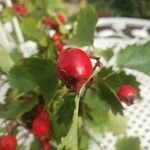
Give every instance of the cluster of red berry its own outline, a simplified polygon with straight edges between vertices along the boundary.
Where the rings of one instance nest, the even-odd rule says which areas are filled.
[[[58,56],[63,50],[64,52],[64,44],[61,39],[61,35],[59,31],[59,25],[61,24],[65,24],[66,22],[66,17],[60,13],[58,13],[54,18],[50,17],[47,17],[49,16],[43,18],[42,20],[42,24],[56,31],[54,33],[51,38],[51,39],[55,44],[55,49]],[[21,16],[25,16],[27,12],[27,9],[25,5],[17,4],[13,4],[12,8],[13,12],[14,12],[19,15]]]
[[[52,147],[48,140],[46,138],[47,135],[51,132],[52,128],[52,126],[49,118],[48,113],[44,107],[43,105],[39,105],[38,107],[37,105],[36,112],[36,116],[32,122],[32,126],[31,131],[39,140],[40,144],[41,143],[43,150],[52,150]],[[16,137],[12,134],[6,134],[8,135],[4,135],[0,137],[0,150],[16,150],[17,148],[17,141]]]
[[[64,50],[64,44],[61,38],[61,33],[59,31],[59,24],[65,24],[66,22],[66,17],[64,15],[60,14],[59,14],[54,18],[47,17],[43,18],[42,23],[47,26],[54,30],[55,31],[51,38],[51,39],[54,43],[55,45],[55,49],[58,56],[61,52],[65,51]]]
[[[51,144],[50,144],[46,138],[47,135],[51,132],[52,128],[51,122],[50,122],[48,113],[44,107],[43,105],[38,105],[40,106],[37,106],[36,112],[36,116],[33,121],[32,124],[32,131],[39,140],[43,147],[43,150],[51,150],[52,148]]]
[[[87,54],[83,51],[79,49],[75,48],[72,48],[68,49],[59,55],[57,62],[57,70],[60,80],[62,80],[68,88],[74,91],[79,91],[83,84],[87,82],[92,73],[92,65],[90,59]],[[120,101],[121,101],[127,104],[128,105],[132,104],[135,99],[137,95],[137,91],[136,90],[133,86],[129,85],[122,85],[117,89],[116,94]]]

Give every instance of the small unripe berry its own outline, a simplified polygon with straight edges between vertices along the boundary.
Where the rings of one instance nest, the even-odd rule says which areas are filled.
[[[35,135],[39,137],[42,137],[47,135],[51,129],[51,127],[50,123],[48,119],[42,118],[37,117],[37,118],[34,119],[32,123],[32,130]]]
[[[127,104],[128,105],[130,105],[134,103],[132,102],[136,99],[137,93],[136,89],[132,86],[130,85],[123,85],[121,86],[117,89],[117,93],[116,93],[118,97],[120,100],[121,101]]]
[[[8,134],[4,136],[1,136],[0,141],[0,150],[16,150],[17,148],[17,141],[15,136],[11,134]]]
[[[55,42],[60,40],[60,36],[59,33],[56,32],[52,37],[51,39]]]
[[[90,60],[86,53],[80,49],[74,48],[69,48],[60,54],[57,61],[57,70],[58,76],[62,82],[64,82],[67,87],[71,90],[75,91],[79,91],[83,84],[88,80],[92,73],[92,65]]]
[[[42,141],[41,142],[43,149],[44,150],[52,150],[52,147],[50,143],[46,140]]]
[[[24,5],[18,4],[13,4],[12,9],[13,11],[19,15],[24,16],[26,13],[26,7]]]

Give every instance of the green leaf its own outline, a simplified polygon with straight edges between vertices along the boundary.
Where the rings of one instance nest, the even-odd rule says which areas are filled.
[[[43,150],[42,146],[41,145],[41,144],[38,139],[35,138],[35,139],[31,144],[30,150]]]
[[[22,58],[23,57],[21,53],[17,50],[16,49],[14,50],[10,53],[10,55],[14,61],[14,62],[18,63]]]
[[[14,89],[17,89],[18,93],[24,93],[29,91],[33,89],[35,86],[34,82],[30,79],[29,78],[27,75],[26,71],[21,67],[23,66],[15,66],[10,70],[9,74],[8,79],[9,77],[9,81],[11,85]]]
[[[116,150],[141,150],[140,146],[140,142],[139,138],[135,137],[125,137],[123,138],[118,140],[116,144]]]
[[[111,88],[112,88],[115,93],[117,89],[117,88],[122,85],[127,84],[134,86],[137,90],[138,92],[139,90],[139,86],[141,84],[137,81],[135,76],[131,75],[126,75],[125,71],[113,71],[112,68],[103,68],[99,73],[99,77],[101,78],[108,83]],[[141,97],[139,91],[138,93],[138,98],[140,98]]]
[[[4,104],[0,104],[0,118],[9,119],[14,119],[18,118],[23,114],[26,112],[30,111],[38,102],[38,101],[37,97],[32,98],[30,101],[26,102],[28,101],[25,101],[21,100],[23,99],[19,99],[19,100],[9,104],[3,105]]]
[[[24,61],[23,66],[24,70],[28,73],[29,77],[29,79],[31,78],[39,88],[45,99],[46,103],[48,103],[57,88],[58,82],[58,80],[56,72],[56,67],[54,63],[50,60],[49,59],[33,58],[29,58]]]
[[[59,123],[57,120],[57,115],[53,114],[52,116],[51,114],[51,120],[53,128],[54,127],[51,133],[51,136],[52,140],[57,141],[55,142],[59,143],[61,142],[61,138],[66,136],[70,128],[71,124],[69,124]]]
[[[148,42],[142,45],[137,45],[135,44],[127,47],[119,52],[117,56],[117,66],[121,69],[125,68],[129,68],[132,69],[137,70],[146,74],[150,75],[150,58],[149,60],[150,52],[150,42]]]
[[[10,72],[10,78],[9,76],[10,82],[14,88],[16,88],[20,91],[26,91],[30,89],[34,86],[27,86],[24,89],[24,82],[29,84],[25,84],[26,85],[30,85],[31,83],[36,85],[40,88],[39,89],[43,95],[46,103],[50,102],[49,101],[52,97],[56,89],[57,89],[58,81],[56,73],[55,65],[52,61],[48,59],[34,58],[27,58],[29,59],[25,59],[19,66],[15,66],[17,67],[14,72],[13,68]],[[19,74],[21,71],[21,75],[19,78]],[[22,80],[22,78],[24,79],[26,80]],[[19,70],[19,73],[16,73],[18,72]],[[19,81],[18,83],[17,80]],[[17,79],[21,79],[19,80]]]
[[[94,37],[95,28],[97,21],[98,17],[97,16],[96,11],[93,7],[89,5],[88,7],[83,10],[81,10],[78,16],[77,22],[78,20],[78,25],[77,30],[75,35],[73,35],[69,42],[70,44],[78,46],[91,46],[93,45],[93,41]]]
[[[98,55],[102,57],[103,57],[108,61],[111,59],[114,54],[113,52],[113,48],[102,49],[98,48],[95,50],[96,54],[97,55]]]
[[[115,93],[109,84],[105,83],[107,82],[103,80],[99,80],[97,83],[98,85],[98,89],[97,91],[99,95],[99,99],[102,101],[105,101],[111,110],[114,114],[121,113],[119,114],[123,115],[123,107],[119,101]]]
[[[47,46],[48,42],[47,35],[44,31],[45,30],[40,29],[38,26],[38,20],[34,18],[29,17],[29,18],[24,19],[21,23],[21,29],[23,33],[28,39],[38,41],[39,44],[44,47]]]
[[[79,150],[87,150],[89,146],[89,142],[90,138],[88,134],[85,132],[81,132],[81,137],[79,139]]]
[[[76,95],[75,102],[76,107],[74,111],[73,121],[70,129],[69,130],[68,135],[67,133],[66,137],[62,137],[61,142],[58,146],[57,150],[58,148],[58,150],[62,150],[63,148],[73,150],[78,150],[78,118],[79,102],[80,98],[77,96]]]
[[[109,117],[108,112],[101,112],[101,110],[87,109],[86,107],[86,120],[88,124],[89,124],[92,129],[93,130],[97,133],[98,132],[103,132],[108,131],[107,128],[108,130]]]
[[[95,110],[99,112],[99,114],[102,113],[107,113],[109,110],[109,108],[106,102],[104,101],[100,101],[99,95],[98,92],[94,91],[95,90],[88,89],[86,92],[86,94],[84,100],[85,105],[90,109]]]
[[[125,133],[125,131],[127,127],[127,119],[125,117],[118,114],[116,116],[111,113],[110,112],[109,116],[108,131],[110,131],[116,134],[122,134],[124,131]]]
[[[7,50],[5,50],[0,47],[0,67],[3,71],[7,73],[12,67],[14,64],[14,62],[10,56],[6,51]]]
[[[37,20],[30,17],[31,18],[27,18],[22,21],[20,25],[21,25],[21,29],[24,34],[28,37],[32,39],[33,37],[33,39],[37,39]]]
[[[59,109],[57,114],[58,116],[58,122],[62,123],[60,122],[62,122],[66,124],[67,124],[71,123],[75,107],[75,103],[74,98],[75,100],[76,94],[74,93],[72,93],[68,95],[64,97],[63,96],[63,100],[64,100],[62,105]]]

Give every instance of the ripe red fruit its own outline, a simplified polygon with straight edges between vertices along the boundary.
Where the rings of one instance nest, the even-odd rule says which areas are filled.
[[[53,28],[56,28],[57,26],[56,22],[49,17],[45,17],[42,21],[42,23]]]
[[[60,15],[57,15],[58,20],[63,24],[66,22],[66,19],[64,15],[58,14]]]
[[[136,90],[133,86],[129,85],[123,85],[119,87],[117,91],[117,95],[120,100],[128,105],[134,104],[133,103],[133,102],[135,99],[137,95],[137,91]]]
[[[44,150],[52,150],[52,147],[50,143],[46,140],[45,140],[41,142],[43,149]]]
[[[26,13],[26,9],[25,5],[18,4],[14,4],[13,3],[12,10],[18,14],[19,15],[24,16]]]
[[[38,118],[41,118],[48,119],[48,113],[44,107],[45,106],[41,104],[37,106],[36,111],[37,114],[36,114]]]
[[[56,52],[58,56],[61,52],[65,51],[64,50],[63,43],[62,42],[58,42],[55,47],[56,48]]]
[[[64,82],[68,88],[74,91],[79,91],[83,84],[88,80],[92,73],[92,65],[90,60],[86,53],[80,49],[74,48],[69,48],[60,54],[57,61],[57,70],[58,76],[62,82]]]
[[[17,148],[17,141],[15,136],[11,134],[8,134],[4,136],[1,136],[0,141],[0,150],[16,150]]]
[[[39,137],[42,137],[47,135],[51,128],[51,126],[49,120],[44,118],[37,117],[33,120],[32,125],[32,130],[35,135]]]
[[[52,37],[51,39],[54,41],[59,41],[60,40],[60,36],[59,33],[56,32]]]

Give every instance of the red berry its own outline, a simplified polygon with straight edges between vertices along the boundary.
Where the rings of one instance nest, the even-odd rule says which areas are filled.
[[[57,26],[56,22],[49,17],[45,17],[42,21],[42,23],[53,28],[57,27]]]
[[[37,117],[40,118],[48,119],[48,113],[44,107],[45,106],[41,104],[39,105],[38,105],[36,109]]]
[[[59,41],[60,40],[60,36],[57,32],[52,36],[52,40],[55,41]]]
[[[57,68],[58,76],[62,82],[64,82],[68,88],[74,91],[79,91],[82,85],[88,80],[92,73],[92,65],[90,60],[86,53],[80,49],[75,48],[71,48],[64,51],[64,52],[59,55],[57,62]]]
[[[33,121],[32,124],[32,130],[35,135],[39,137],[42,137],[47,135],[51,128],[51,127],[50,123],[48,119],[36,117]]]
[[[15,136],[11,134],[7,134],[9,135],[1,136],[0,141],[0,150],[16,150],[17,148],[17,141]]]
[[[133,86],[129,85],[123,85],[119,87],[117,91],[117,95],[120,100],[128,105],[134,104],[133,103],[133,102],[135,99],[137,95],[137,91],[136,90]]]
[[[41,142],[43,149],[44,150],[52,150],[52,147],[50,143],[46,140],[45,140]]]
[[[66,22],[66,19],[64,15],[58,14],[60,15],[57,15],[58,20],[63,24]]]
[[[26,7],[23,5],[18,4],[14,4],[12,7],[12,10],[18,14],[19,15],[24,16],[26,13]]]
[[[55,48],[56,48],[57,55],[58,55],[62,52],[64,51],[63,43],[62,42],[58,42],[60,43],[57,43]]]

